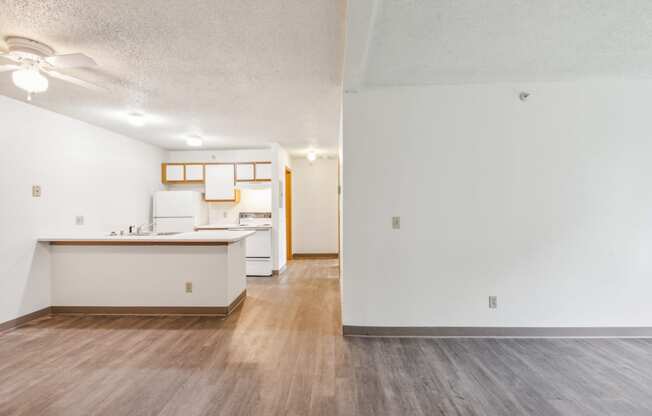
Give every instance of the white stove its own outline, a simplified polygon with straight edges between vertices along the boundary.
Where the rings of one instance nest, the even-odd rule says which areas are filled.
[[[272,253],[271,212],[243,212],[239,214],[239,226],[230,230],[256,230],[254,234],[246,239],[246,274],[249,276],[272,276]]]

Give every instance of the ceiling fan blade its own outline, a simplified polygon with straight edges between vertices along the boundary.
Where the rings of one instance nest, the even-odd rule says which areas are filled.
[[[108,91],[104,88],[83,80],[51,70],[43,70],[46,74],[54,78],[67,82],[95,91],[102,92]]]
[[[0,59],[2,59],[13,62],[19,62],[19,60],[14,56],[8,52],[0,52]]]
[[[90,57],[84,54],[80,53],[75,53],[73,54],[55,55],[44,58],[46,62],[54,67],[59,68],[67,68],[90,67],[97,66],[97,63]]]
[[[0,72],[4,72],[16,70],[20,68],[21,67],[17,65],[13,65],[9,64],[10,65],[0,65]]]

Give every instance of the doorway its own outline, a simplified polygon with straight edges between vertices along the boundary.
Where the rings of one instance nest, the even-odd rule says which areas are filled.
[[[285,204],[286,240],[286,258],[288,261],[293,259],[292,250],[292,172],[286,165],[285,170]]]

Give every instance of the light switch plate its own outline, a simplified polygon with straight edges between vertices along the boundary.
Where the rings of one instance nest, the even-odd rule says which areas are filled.
[[[33,185],[32,188],[32,196],[35,197],[40,197],[41,195],[41,189],[40,185]]]
[[[395,229],[400,229],[400,218],[399,216],[395,216],[393,217],[392,218],[392,228]]]

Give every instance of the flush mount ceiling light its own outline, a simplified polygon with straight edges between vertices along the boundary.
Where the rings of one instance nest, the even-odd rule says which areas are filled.
[[[307,154],[306,158],[307,156],[308,161],[312,163],[313,162],[317,159],[317,155],[316,151],[312,150],[310,150]]]
[[[130,124],[136,127],[141,127],[145,125],[145,119],[144,114],[136,112],[134,112],[128,114],[128,119]]]
[[[196,135],[193,135],[186,138],[186,144],[191,147],[201,147],[203,144],[203,140],[200,136]]]

